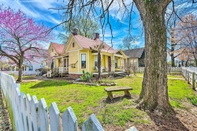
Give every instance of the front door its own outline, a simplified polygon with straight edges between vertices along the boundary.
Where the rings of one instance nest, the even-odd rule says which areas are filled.
[[[112,57],[108,56],[108,71],[111,72],[111,58]]]

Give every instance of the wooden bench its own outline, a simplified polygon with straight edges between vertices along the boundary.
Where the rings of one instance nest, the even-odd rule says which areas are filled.
[[[106,98],[112,101],[113,100],[113,96],[112,92],[115,92],[124,91],[124,96],[129,97],[130,99],[131,95],[129,91],[130,90],[132,90],[132,88],[130,87],[115,86],[111,87],[107,87],[103,89],[107,92],[108,96],[108,98]]]

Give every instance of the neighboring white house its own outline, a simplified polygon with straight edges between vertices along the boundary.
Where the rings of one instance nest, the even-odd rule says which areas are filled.
[[[38,69],[43,68],[47,68],[47,64],[46,61],[47,63],[46,59],[48,58],[44,57],[32,56],[33,58],[33,60],[26,62],[23,63],[23,75],[37,75],[41,72],[39,71],[38,70]],[[7,71],[7,70],[5,71],[5,70],[1,72],[6,72],[6,73],[11,74],[19,75],[18,74],[18,70],[16,64],[10,61],[8,66],[9,66],[9,70]]]

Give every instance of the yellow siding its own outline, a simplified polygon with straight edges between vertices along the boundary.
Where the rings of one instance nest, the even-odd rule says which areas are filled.
[[[105,55],[102,55],[101,58],[101,68],[105,66]]]
[[[78,44],[74,39],[71,39],[68,44],[69,44],[67,52],[68,51],[75,51],[81,49],[81,48]],[[73,48],[73,44],[74,42],[74,46]]]
[[[69,52],[69,73],[78,73],[78,71],[79,65],[78,67],[79,63],[79,56],[78,58],[79,54],[78,55],[79,51],[72,51],[74,52]]]
[[[92,55],[91,51],[89,51],[89,71],[91,72],[95,72],[97,71],[93,69],[95,68],[94,65],[95,55]]]
[[[58,55],[55,50],[51,45],[49,49],[50,56],[58,56]]]
[[[120,68],[121,64],[121,60],[119,56],[118,61],[118,68]]]

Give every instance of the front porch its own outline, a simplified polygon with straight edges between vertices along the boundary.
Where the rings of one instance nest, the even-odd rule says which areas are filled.
[[[51,71],[51,68],[48,72],[47,70],[47,77],[57,77],[57,76],[61,77],[65,74],[68,74],[68,67],[55,67],[57,68],[53,68]]]

